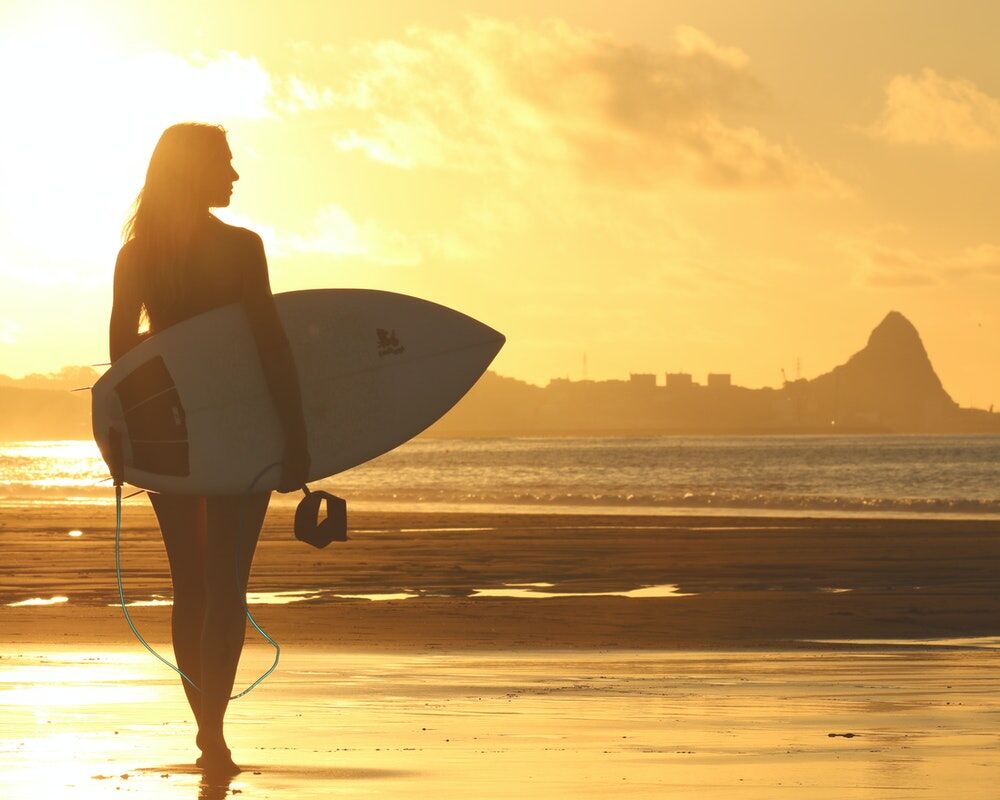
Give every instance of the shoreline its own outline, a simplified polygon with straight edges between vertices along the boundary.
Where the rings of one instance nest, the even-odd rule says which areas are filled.
[[[743,518],[818,521],[893,520],[910,522],[943,521],[1000,522],[1000,512],[915,511],[866,509],[840,509],[709,506],[659,506],[575,505],[552,503],[513,503],[509,504],[431,501],[348,500],[348,513],[411,515],[437,514],[581,516],[677,518]],[[5,512],[32,511],[47,508],[106,508],[115,509],[114,493],[109,497],[41,498],[37,499],[0,497],[0,521]],[[298,493],[279,493],[273,490],[269,508],[293,510],[303,497]],[[123,520],[126,515],[144,507],[142,501],[128,498],[129,492],[124,492],[122,506]],[[133,499],[146,490],[134,489]],[[324,489],[322,485],[316,484],[311,489]]]
[[[1000,539],[997,522],[971,521],[618,515],[349,512],[349,539],[319,550],[293,538],[292,509],[279,506],[268,511],[251,572],[249,594],[307,592],[307,600],[250,603],[250,614],[278,643],[352,650],[623,650],[828,649],[804,639],[938,639],[1000,636]],[[93,507],[22,509],[18,515],[0,514],[0,535],[11,565],[0,579],[0,642],[22,646],[34,641],[85,647],[116,643],[139,645],[120,611],[114,557],[114,518]],[[133,602],[172,598],[167,555],[149,502],[123,513],[122,578],[133,621],[153,647],[170,645],[170,611],[164,606],[131,606]],[[54,605],[10,606],[10,602],[67,597]],[[643,587],[673,587],[671,596],[642,596]],[[335,595],[404,595],[403,599],[369,599]],[[521,591],[524,596],[484,596],[501,591]],[[261,638],[248,624],[248,644]]]
[[[0,512],[0,535],[9,567],[0,573],[0,601],[62,594],[68,602],[50,606],[0,606],[0,703],[10,731],[0,761],[0,794],[136,791],[148,797],[211,796],[239,792],[319,800],[339,791],[448,798],[529,796],[702,797],[706,791],[749,798],[781,796],[863,798],[927,793],[989,798],[1000,761],[989,748],[998,709],[994,651],[1000,642],[1000,525],[984,521],[830,520],[751,517],[349,512],[349,539],[318,550],[293,538],[291,507],[269,509],[251,572],[249,594],[324,589],[327,595],[283,604],[250,604],[255,621],[282,648],[278,654],[249,624],[234,684],[235,699],[227,710],[227,740],[242,774],[214,783],[195,766],[195,724],[178,675],[136,641],[117,603],[113,513],[90,506]],[[153,511],[146,500],[123,517],[122,566],[127,601],[171,594],[166,554]],[[135,605],[129,612],[150,646],[173,666],[168,607]],[[533,598],[472,595],[507,583],[511,589],[557,592],[631,591],[640,586],[672,585],[684,596],[588,595]],[[410,588],[428,595],[392,600],[329,597],[334,593],[391,593]],[[955,637],[991,637],[970,648],[946,643]],[[897,640],[930,636],[938,640],[902,646]],[[809,638],[870,640],[850,643],[802,641]]]

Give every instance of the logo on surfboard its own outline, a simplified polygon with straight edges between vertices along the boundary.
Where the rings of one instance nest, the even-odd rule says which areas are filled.
[[[380,357],[387,355],[393,355],[401,353],[405,350],[404,346],[400,344],[394,330],[388,331],[379,327],[376,331],[378,339],[378,353]]]

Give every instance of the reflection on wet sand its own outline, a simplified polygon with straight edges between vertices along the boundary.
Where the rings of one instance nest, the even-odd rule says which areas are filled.
[[[68,597],[64,596],[54,596],[49,598],[34,597],[19,601],[7,603],[6,605],[13,607],[28,606],[42,606],[68,602]]]
[[[504,584],[510,588],[492,589],[475,589],[471,597],[510,597],[536,599],[541,598],[575,597],[586,596],[655,597],[682,597],[693,596],[692,593],[681,593],[675,584],[664,584],[640,587],[624,591],[583,591],[579,592],[567,591],[554,592],[538,591],[537,586],[552,586],[552,583],[535,583],[533,584]],[[512,588],[517,586],[527,586],[533,588]]]
[[[973,648],[977,649],[992,650],[1000,649],[1000,637],[991,636],[981,637],[936,637],[901,639],[892,638],[886,639],[806,639],[801,641],[829,644],[852,645],[865,645],[878,648],[893,647]]]
[[[923,796],[992,797],[1000,754],[983,743],[994,738],[1000,692],[991,652],[918,650],[906,653],[846,651],[649,652],[627,651],[364,653],[302,648],[288,650],[278,671],[256,691],[231,704],[226,732],[241,774],[219,781],[194,768],[193,721],[179,685],[158,663],[129,648],[90,652],[9,647],[0,654],[0,797],[66,797],[89,800],[130,792],[149,800],[207,800],[237,793],[277,800],[311,800],[339,795],[457,798],[561,797],[674,798],[733,797],[772,797],[789,792],[801,799]],[[266,646],[246,650],[237,683],[269,662]]]
[[[527,583],[504,583],[502,588],[473,588],[467,597],[506,597],[534,599],[564,597],[615,596],[639,598],[646,597],[686,597],[694,594],[680,592],[675,584],[663,584],[639,587],[622,591],[539,591],[538,587],[552,587],[556,584],[546,582],[531,582]],[[421,597],[443,597],[450,596],[422,590],[393,592],[357,593],[342,593],[317,588],[317,589],[270,592],[247,592],[246,598],[247,604],[283,605],[299,601],[337,599],[363,599],[375,601],[399,600]],[[125,604],[130,607],[170,606],[174,601],[154,593],[150,599],[129,601]],[[69,598],[62,596],[47,600],[36,598],[6,604],[12,606],[49,605],[58,602],[67,602]],[[121,603],[107,603],[109,607],[121,607]],[[850,591],[845,589],[831,589],[827,591]]]
[[[315,554],[293,538],[290,510],[270,515],[251,579],[250,604],[270,604],[260,621],[282,646],[279,668],[251,693],[229,704],[226,736],[243,773],[219,784],[195,771],[194,724],[177,674],[142,650],[121,614],[114,570],[108,568],[114,532],[101,515],[28,508],[4,534],[8,562],[0,586],[0,716],[0,798],[73,795],[84,800],[134,791],[144,798],[264,797],[306,799],[349,794],[451,798],[570,797],[772,798],[993,797],[1000,761],[992,745],[999,712],[994,637],[1000,612],[995,571],[1000,545],[993,523],[797,520],[764,531],[735,518],[722,530],[706,519],[633,519],[480,515],[355,514],[350,544]],[[172,597],[163,541],[150,514],[130,520],[125,576],[126,602],[169,606]],[[273,649],[250,629],[233,691],[243,690],[272,664]],[[136,608],[136,624],[159,653],[170,654],[172,614],[164,608]],[[597,528],[627,527],[645,521],[621,536]]]

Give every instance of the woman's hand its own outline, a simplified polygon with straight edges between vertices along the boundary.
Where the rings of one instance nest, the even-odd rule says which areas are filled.
[[[282,467],[282,473],[276,490],[281,493],[293,492],[302,488],[306,483],[311,463],[311,459],[307,447],[304,443],[286,445]]]

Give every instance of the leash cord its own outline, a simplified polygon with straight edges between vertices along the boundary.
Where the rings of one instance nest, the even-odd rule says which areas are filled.
[[[117,581],[122,610],[129,625],[134,634],[150,653],[175,671],[197,691],[202,691],[191,678],[176,666],[161,656],[149,645],[136,628],[130,616],[124,594],[120,561],[120,549],[122,506],[122,487],[118,483],[115,487],[116,497],[116,523],[115,552]],[[246,689],[239,693],[228,698],[230,700],[236,699],[248,693],[276,669],[280,655],[280,646],[262,629],[257,624],[248,609],[245,592],[241,592],[241,601],[247,617],[256,629],[275,649],[275,656],[271,667]],[[251,483],[247,490],[248,495],[258,480],[267,470],[276,465],[280,466],[282,462],[274,462],[261,470]],[[235,569],[235,587],[239,588],[239,550],[237,546],[234,563]],[[245,516],[245,504],[241,504],[239,533],[242,533]]]

